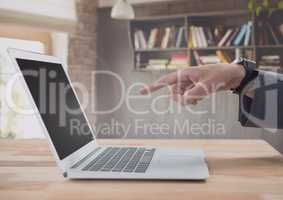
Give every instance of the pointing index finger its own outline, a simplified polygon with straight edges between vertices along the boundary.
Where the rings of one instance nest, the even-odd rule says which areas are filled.
[[[176,83],[177,81],[177,72],[173,72],[173,73],[166,75],[160,78],[159,80],[152,84],[142,88],[139,92],[142,95],[148,94],[156,91],[162,88],[167,85],[171,85]]]

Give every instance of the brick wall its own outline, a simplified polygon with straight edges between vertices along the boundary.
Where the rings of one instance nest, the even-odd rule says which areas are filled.
[[[91,77],[91,72],[95,71],[96,63],[96,18],[97,0],[76,0],[76,8],[78,19],[77,27],[74,33],[70,34],[69,39],[69,55],[68,59],[69,71],[70,76],[73,82],[78,82],[84,85],[88,91],[89,98],[82,99],[82,93],[78,91],[78,95],[81,101],[86,100],[91,101],[91,104],[85,109],[91,124],[93,124],[95,120],[95,116],[93,112],[89,112],[93,109],[95,93],[94,82],[93,77]]]

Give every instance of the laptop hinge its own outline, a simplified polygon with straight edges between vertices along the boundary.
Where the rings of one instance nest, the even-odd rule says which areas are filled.
[[[68,176],[67,172],[63,172],[63,177],[65,178],[69,177]]]

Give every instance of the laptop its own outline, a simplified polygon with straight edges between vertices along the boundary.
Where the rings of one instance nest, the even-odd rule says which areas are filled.
[[[16,69],[18,76],[25,91],[32,102],[32,106],[36,111],[36,115],[39,120],[57,164],[63,176],[70,179],[146,179],[169,180],[203,180],[207,179],[209,175],[203,151],[200,149],[161,148],[148,146],[104,146],[99,144],[79,101],[76,93],[65,70],[66,69],[61,60],[55,57],[14,49],[8,49],[8,52]],[[75,128],[72,126],[74,121],[79,125]]]

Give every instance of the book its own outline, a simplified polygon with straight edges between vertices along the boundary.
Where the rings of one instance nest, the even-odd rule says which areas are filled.
[[[199,27],[194,27],[195,37],[196,37],[197,45],[196,47],[203,47],[203,45],[202,41],[201,34]]]
[[[141,54],[136,54],[135,59],[136,57],[136,66],[140,66],[141,64]]]
[[[218,44],[221,39],[224,35],[225,33],[225,29],[223,25],[216,25],[214,28],[213,35],[214,33],[215,43]]]
[[[234,61],[234,53],[233,52],[223,51],[222,52],[224,55],[228,63],[230,63]]]
[[[216,50],[216,55],[217,55],[220,61],[220,62],[225,63],[231,63],[233,60],[232,56],[226,52],[218,50],[217,52]]]
[[[139,30],[138,32],[138,36],[141,50],[142,49],[147,49],[147,42],[146,41],[144,32],[141,30]]]
[[[282,24],[278,23],[274,24],[276,23],[269,18],[265,19],[262,19],[257,22],[258,32],[258,45],[277,45],[283,43],[283,34],[279,32],[283,31],[283,27]],[[281,26],[281,30],[280,28]]]
[[[192,36],[192,41],[193,47],[199,47],[198,44],[197,34],[195,30],[195,27],[193,26],[191,26],[190,29]]]
[[[276,32],[279,40],[280,44],[283,44],[283,23],[279,24],[278,24],[275,29]]]
[[[176,30],[175,26],[171,26],[173,27],[170,27],[170,33],[169,38],[168,47],[176,47]]]
[[[177,67],[184,67],[188,66],[189,60],[189,58],[187,54],[183,53],[175,53],[177,54],[172,54],[171,56],[170,63],[169,65]]]
[[[188,37],[188,48],[193,48],[194,46],[193,41],[193,37],[192,39],[193,35],[192,37],[192,31],[191,27],[189,27],[188,34],[189,34]]]
[[[208,43],[206,38],[205,35],[203,27],[199,27],[200,36],[202,43],[202,47],[208,47]]]
[[[244,46],[248,46],[250,42],[251,37],[252,23],[250,20],[247,25],[245,37],[244,42]]]
[[[211,31],[211,28],[209,27],[204,27],[204,31],[206,35],[208,46],[214,46],[215,44],[214,37]]]
[[[270,23],[268,22],[266,22],[268,28],[270,32],[273,42],[273,44],[277,44],[276,45],[280,44],[279,40],[276,35]]]
[[[260,58],[259,64],[263,66],[280,66],[280,56],[275,54],[273,55],[265,55]]]
[[[193,46],[195,47],[199,47],[199,41],[197,29],[195,26],[191,26],[192,38]]]
[[[186,60],[188,57],[188,55],[184,53],[175,53],[171,55],[171,59],[177,59]]]
[[[162,64],[158,65],[148,65],[147,64],[146,69],[151,70],[159,70],[166,69],[167,66],[165,65],[160,65]]]
[[[160,27],[158,33],[157,37],[156,46],[157,48],[161,48],[162,40],[165,33],[165,28],[164,27]]]
[[[179,48],[185,45],[186,39],[185,31],[185,27],[183,26],[179,27],[173,26],[169,27],[159,27],[151,28],[148,32],[139,29],[135,30],[133,38],[134,45],[135,49],[144,49],[163,48],[161,49],[170,48]],[[147,36],[149,37],[146,37],[146,33],[148,33]]]
[[[264,30],[263,23],[262,21],[258,21],[257,23],[258,31],[259,35],[258,33],[258,45],[262,45],[266,44],[266,40]]]
[[[219,42],[217,46],[219,47],[224,46],[225,42],[227,42],[228,39],[233,32],[233,31],[232,27],[231,29],[228,29],[225,34]]]
[[[135,49],[140,49],[140,45],[139,36],[137,31],[135,31],[134,36],[134,43]]]
[[[200,58],[200,57],[197,51],[194,50],[193,53],[195,60],[198,66],[199,65],[203,65],[204,64]]]
[[[240,48],[236,48],[235,51],[235,59],[237,60],[241,58],[242,56],[243,58],[243,53]]]
[[[220,60],[217,55],[207,55],[205,56],[200,56],[200,59],[202,63],[207,64],[215,64],[220,63]]]
[[[244,37],[247,30],[247,24],[243,24],[241,27],[241,29],[234,41],[233,44],[236,46],[240,45]]]
[[[151,29],[149,38],[148,41],[148,45],[147,43],[148,49],[153,49],[156,45],[157,38],[158,34],[158,28],[154,28],[152,29]]]
[[[188,48],[205,48],[211,46],[216,46],[220,47],[224,46],[239,45],[243,43],[249,45],[251,39],[251,35],[252,23],[250,20],[249,22],[244,24],[239,27],[227,28],[225,26],[221,25],[214,25],[213,27],[209,26],[205,27],[206,26],[198,26],[192,25],[188,27],[188,42],[187,44]]]
[[[239,28],[238,27],[234,29],[233,34],[231,34],[231,35],[227,41],[225,45],[226,46],[231,46],[232,43],[238,34],[239,32]]]
[[[170,27],[166,27],[165,30],[165,32],[163,36],[161,44],[161,48],[164,49],[168,47],[168,46],[170,35],[171,30]]]
[[[244,57],[251,60],[256,60],[255,53],[256,52],[250,49],[246,49],[244,52]]]
[[[260,71],[261,70],[273,72],[280,73],[282,73],[282,68],[279,66],[259,66]]]
[[[216,54],[220,62],[225,63],[230,63],[230,59],[228,58],[227,57],[222,51],[218,50],[217,52],[216,50]]]
[[[166,69],[167,65],[168,65],[169,61],[168,59],[160,59],[156,58],[158,59],[150,59],[148,62],[148,66],[147,64],[146,69],[151,70],[155,70]]]
[[[169,61],[168,59],[150,59],[149,61],[149,65],[167,65]]]
[[[189,59],[188,55],[187,55],[184,53],[180,53],[176,54],[173,54],[172,53],[170,62],[168,66],[169,69],[173,69],[184,68],[189,66]]]
[[[177,34],[176,47],[179,48],[181,47],[184,39],[185,31],[185,27],[180,27]]]

